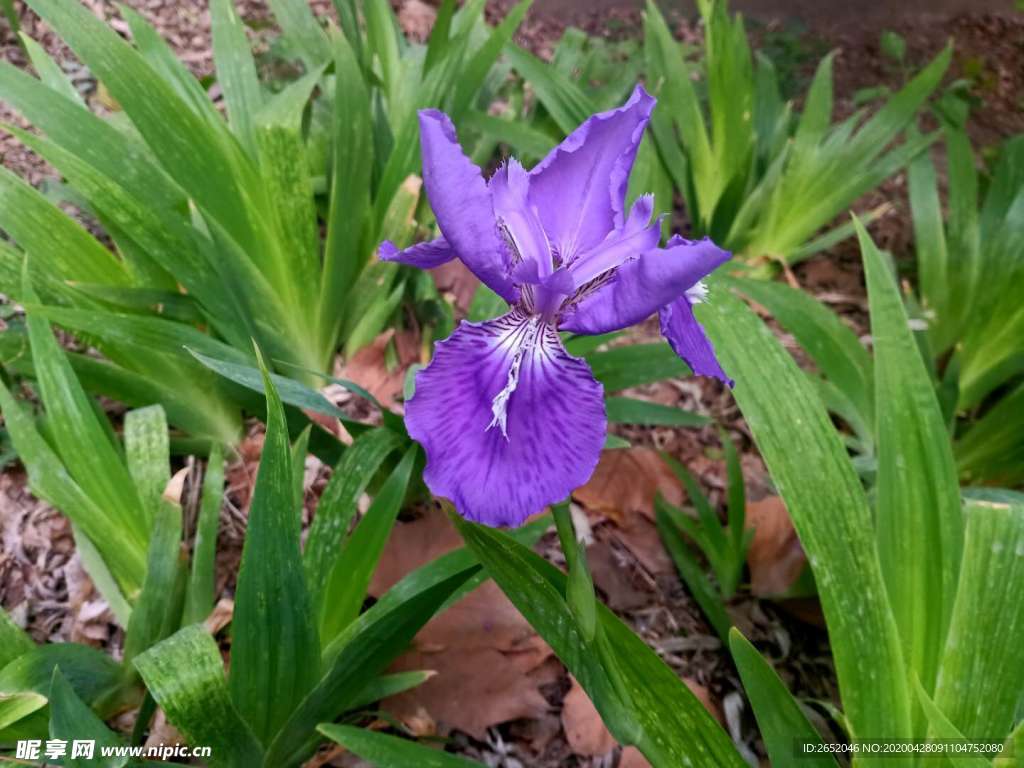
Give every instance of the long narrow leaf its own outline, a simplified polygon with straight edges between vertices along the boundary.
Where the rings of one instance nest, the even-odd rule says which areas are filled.
[[[656,502],[656,523],[661,540],[673,561],[679,574],[691,595],[697,603],[714,630],[726,642],[732,621],[725,609],[721,596],[714,588],[706,574],[682,538],[682,531],[673,523],[672,517],[660,497]]]
[[[840,439],[810,383],[770,331],[744,303],[721,291],[712,303],[701,306],[700,318],[713,342],[724,367],[737,382],[733,392],[789,513],[811,564],[828,626],[845,712],[853,729],[852,736],[910,738],[910,702],[897,627],[887,597],[873,534],[873,525],[865,494]],[[867,756],[865,765],[877,763]]]
[[[19,656],[33,649],[35,644],[22,628],[17,626],[6,611],[0,609],[0,670]]]
[[[1019,719],[1020,696],[1024,686],[1024,645],[1018,641],[1024,629],[1024,604],[1019,598],[1024,586],[1024,506],[973,501],[966,509],[967,525],[963,562],[949,633],[942,658],[934,699],[937,706],[966,737],[977,740],[1003,739]]]
[[[950,619],[963,544],[963,524],[958,483],[949,440],[936,395],[917,348],[896,285],[880,254],[864,229],[857,228],[866,273],[875,355],[875,399],[878,410],[878,472],[876,524],[878,550],[889,598],[902,637],[907,663],[928,691],[932,690]]]
[[[223,662],[217,645],[209,634],[198,624],[183,629],[135,659],[134,664],[145,681],[148,689],[174,726],[194,745],[210,746],[212,754],[208,759],[212,768],[251,768],[262,765],[262,752],[256,739],[233,705],[224,676]]]
[[[94,750],[99,760],[70,758],[63,764],[71,768],[85,768],[98,765],[104,768],[119,768],[127,763],[128,756],[120,756],[102,757],[102,748],[120,745],[120,739],[90,709],[79,697],[63,675],[59,667],[55,667],[53,673],[49,694],[50,704],[50,716],[49,735],[51,739],[60,740],[69,745],[75,740],[90,739],[95,745]]]
[[[961,742],[966,741],[963,735],[949,720],[924,690],[919,681],[915,678],[913,682],[915,690],[928,722],[931,732],[940,739],[957,741]],[[985,758],[970,756],[966,754],[949,756],[950,763],[953,768],[982,768],[991,765]]]
[[[141,497],[147,517],[147,523],[151,526],[170,476],[170,454],[167,422],[163,409],[158,405],[127,412],[124,421],[124,443],[128,468]]]
[[[373,166],[373,143],[368,109],[370,101],[360,66],[355,53],[342,36],[335,41],[335,75],[333,148],[330,184],[331,192],[319,303],[321,342],[324,347],[333,351],[343,315],[337,307],[351,291],[352,284],[363,268],[368,255],[362,249],[362,229],[369,210],[370,173]]]
[[[124,654],[126,662],[165,637],[177,627],[181,616],[183,563],[181,556],[182,513],[180,506],[163,498],[156,511],[148,556],[146,578],[126,631]]]
[[[300,514],[294,503],[289,445],[282,403],[266,369],[262,370],[267,398],[267,431],[254,491],[236,591],[230,684],[234,704],[263,744],[268,744],[318,679],[320,646],[303,573],[299,540]]]
[[[306,577],[315,611],[318,615],[323,599],[323,593],[340,553],[359,499],[383,462],[399,445],[399,439],[389,430],[375,429],[359,437],[345,452],[333,472],[330,480],[321,495],[307,539],[304,555]]]
[[[481,768],[482,764],[465,758],[420,745],[414,742],[356,727],[330,724],[322,724],[317,728],[321,733],[370,763],[381,768]]]
[[[367,588],[402,504],[407,489],[418,448],[414,445],[407,449],[401,461],[381,488],[368,511],[344,545],[335,563],[325,589],[321,619],[321,634],[328,641],[336,636],[355,619],[365,598]]]
[[[605,402],[608,421],[614,423],[637,424],[655,426],[683,426],[696,427],[708,424],[711,420],[705,416],[678,408],[626,397],[608,397]]]
[[[319,723],[333,720],[356,700],[365,686],[385,669],[397,655],[403,651],[416,633],[455,592],[478,570],[479,566],[453,553],[454,557],[442,558],[408,575],[350,625],[325,651],[325,673],[316,687],[299,705],[270,748],[267,759],[267,765],[283,765],[300,760],[310,752],[309,737]]]
[[[27,322],[41,398],[46,409],[48,421],[57,441],[56,448],[69,472],[95,503],[103,507],[112,527],[119,526],[124,530],[115,536],[144,552],[149,533],[148,520],[141,499],[123,460],[109,438],[107,430],[75,376],[64,353],[60,348],[46,320],[37,313],[29,311]],[[29,287],[23,291],[29,302],[36,298]],[[89,450],[82,450],[81,446],[89,446]]]
[[[47,200],[41,194],[6,169],[0,169],[0,226],[26,251],[30,252],[40,265],[53,270],[67,280],[105,283],[119,285],[127,283],[128,275],[122,264],[84,229]]]
[[[331,53],[327,34],[318,22],[306,0],[270,0],[270,6],[286,36],[292,39],[298,46],[308,69],[321,65],[330,59]]]
[[[75,88],[68,76],[42,46],[22,32],[19,36],[24,47],[40,80],[50,88],[57,91],[70,100],[84,106],[82,96]]]
[[[53,0],[31,0],[30,6],[55,29],[109,89],[151,147],[159,148],[162,165],[180,185],[191,193],[199,205],[211,213],[241,246],[257,257],[262,251],[259,216],[243,190],[259,189],[252,177],[252,169],[223,124],[218,127],[192,110],[144,58],[103,22],[81,5]]]
[[[608,350],[588,353],[584,355],[595,376],[604,386],[608,393],[665,379],[689,375],[690,370],[671,349],[667,344],[654,343],[619,346]]]
[[[783,766],[793,761],[796,739],[811,747],[821,744],[821,738],[775,671],[750,642],[734,627],[729,634],[729,646],[759,726],[765,745],[773,764]],[[834,768],[838,764],[827,752],[800,755],[799,764],[815,768]]]
[[[30,486],[34,493],[65,512],[96,546],[122,589],[131,593],[141,588],[145,570],[145,547],[139,542],[127,547],[119,540],[117,527],[111,524],[106,509],[95,502],[71,476],[61,459],[40,434],[31,417],[0,380],[0,409],[3,413],[6,427],[28,472]]]
[[[253,133],[253,118],[262,105],[262,96],[255,66],[243,25],[231,0],[211,0],[210,9],[214,60],[219,81],[232,127],[250,152],[255,152],[255,141]]]
[[[532,4],[533,0],[521,0],[511,8],[505,17],[494,29],[485,43],[473,54],[460,74],[456,89],[452,112],[457,118],[472,105],[473,99],[483,84],[488,73],[501,53],[508,45]]]
[[[821,372],[845,394],[855,406],[863,427],[874,433],[874,395],[873,368],[871,358],[853,331],[841,321],[838,315],[804,292],[793,289],[783,283],[744,279],[735,282],[739,290],[769,310],[782,326],[793,334]]]
[[[511,43],[505,47],[505,53],[516,70],[533,85],[540,100],[563,132],[568,134],[597,110],[592,102],[579,86],[551,67],[547,66],[534,55]]]

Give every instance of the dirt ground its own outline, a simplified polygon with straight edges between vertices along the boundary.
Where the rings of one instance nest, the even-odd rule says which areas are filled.
[[[651,457],[664,450],[690,469],[714,503],[720,505],[726,485],[718,427],[696,429],[623,428],[619,432],[635,446],[599,469],[599,477],[576,497],[580,519],[592,532],[588,552],[600,595],[694,688],[754,762],[764,762],[764,752],[727,653],[681,584],[655,534],[650,511],[655,488],[681,504],[685,499],[678,486]],[[947,12],[897,18],[875,14],[839,25],[828,15],[759,17],[749,25],[756,41],[775,56],[797,100],[821,55],[838,48],[835,70],[839,112],[851,111],[853,93],[881,84],[896,87],[952,38],[956,46],[952,78],[966,78],[975,103],[970,131],[981,150],[1024,130],[1024,16],[1010,12],[1010,3],[948,3]],[[538,767],[639,768],[643,759],[615,747],[558,663],[531,644],[529,657],[521,647],[462,648],[463,658],[478,659],[480,680],[432,690],[432,710],[411,699],[388,703],[414,734],[447,738],[462,752],[496,768]],[[67,520],[26,492],[24,474],[15,463],[0,474],[0,598],[5,608],[41,642],[80,641],[119,651],[122,634],[81,568]],[[775,664],[794,694],[819,702],[819,725],[829,729],[827,709],[838,702],[826,635],[813,602],[785,603],[754,597],[744,588],[728,608],[735,622]],[[698,378],[652,384],[630,394],[712,416],[740,447],[748,496],[755,501],[772,497],[771,484],[729,393],[719,384]],[[539,0],[523,26],[519,42],[544,55],[568,25],[613,38],[638,34],[639,6],[627,3],[588,4],[566,0]],[[866,303],[857,247],[848,241],[794,269],[795,280],[836,308],[857,331],[866,335]],[[156,26],[197,76],[210,75],[209,15],[202,0],[128,0]],[[260,444],[258,427],[234,461],[222,520],[218,575],[223,597],[229,601],[244,534],[246,500]],[[889,200],[894,210],[872,227],[877,241],[901,259],[909,258],[911,236],[903,177],[896,177],[862,203],[865,208]],[[85,95],[95,97],[95,83],[42,24],[23,13],[24,30],[56,56]],[[6,135],[0,138],[2,164],[38,185],[54,177],[50,170]],[[398,559],[405,536],[432,524],[434,512],[426,508],[403,519],[393,543]],[[879,38],[885,28],[901,34],[908,48],[903,64],[881,56]],[[799,557],[799,545],[776,512],[765,511],[779,526],[776,556]],[[486,678],[497,651],[504,662],[527,665],[517,681]],[[307,468],[307,507],[311,509],[329,471],[313,462]],[[0,57],[25,67],[21,50],[0,20]],[[429,24],[430,10],[414,0],[401,0],[405,25]],[[246,20],[265,21],[268,15],[264,2],[244,0],[238,4]],[[673,18],[681,38],[699,34],[693,14],[678,12]],[[113,3],[87,0],[86,4],[124,32]],[[357,766],[351,757],[326,749],[314,764]],[[537,544],[540,552],[561,564],[557,541],[550,533]],[[513,635],[524,629],[504,614],[494,618]],[[488,3],[488,15],[499,18],[512,0]],[[631,340],[656,337],[656,327],[643,327]],[[330,0],[313,0],[318,12],[332,14]],[[19,120],[0,104],[0,122]],[[447,706],[461,696],[469,702],[461,709]],[[513,709],[503,710],[493,702],[504,697]],[[443,657],[423,657],[443,665]],[[481,708],[492,715],[465,712]]]

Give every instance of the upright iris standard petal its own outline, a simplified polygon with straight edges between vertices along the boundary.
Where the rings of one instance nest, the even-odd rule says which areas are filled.
[[[585,121],[530,172],[530,199],[551,242],[563,263],[570,261],[575,254],[596,247],[612,230],[623,226],[626,187],[641,139],[656,101],[638,85],[628,102],[621,108],[594,115]]]
[[[576,285],[581,286],[629,260],[636,258],[647,251],[656,248],[660,241],[660,218],[651,224],[651,216],[653,209],[653,197],[646,195],[637,199],[624,225],[611,233],[597,246],[579,255],[572,263],[570,267]]]
[[[642,321],[655,312],[675,300],[730,258],[730,254],[714,245],[710,238],[699,241],[672,240],[673,247],[649,250],[615,269],[607,278],[607,283],[599,286],[565,309],[559,329],[586,334],[599,334],[621,329]]]
[[[427,195],[443,236],[467,267],[483,282],[509,302],[517,300],[517,292],[510,277],[511,255],[499,235],[490,192],[480,170],[462,151],[457,141],[454,127],[446,114],[436,110],[424,110],[419,113],[423,162],[423,177]]]
[[[384,241],[379,247],[379,255],[382,261],[391,261],[423,269],[431,269],[442,265],[455,258],[456,254],[444,237],[440,237],[433,240],[417,244],[400,251],[391,241]]]
[[[694,300],[689,296],[684,296],[664,307],[659,312],[661,332],[677,355],[687,363],[695,374],[717,378],[731,388],[735,382],[725,374],[718,361],[712,345],[703,328],[694,315],[693,306]]]
[[[529,176],[517,160],[510,158],[490,179],[489,185],[492,195],[494,210],[500,227],[524,263],[532,263],[541,277],[548,275],[553,271],[551,248],[537,214],[529,202]]]
[[[498,319],[480,324],[463,322],[447,340],[437,344],[431,364],[417,374],[415,395],[406,405],[406,422],[410,435],[424,446],[427,457],[424,479],[434,494],[450,499],[464,517],[491,525],[519,525],[531,514],[563,499],[588,480],[598,462],[606,431],[603,391],[585,362],[566,353],[555,329],[535,316],[515,310]]]

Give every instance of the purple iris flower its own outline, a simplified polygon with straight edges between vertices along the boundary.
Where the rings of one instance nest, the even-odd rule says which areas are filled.
[[[405,406],[408,433],[424,447],[427,458],[424,480],[434,494],[450,499],[463,517],[495,526],[521,524],[529,515],[563,499],[589,479],[598,462],[607,431],[603,389],[584,360],[568,355],[558,333],[600,334],[632,326],[658,311],[662,332],[676,353],[698,374],[716,377],[731,385],[691,307],[706,296],[702,280],[730,257],[708,239],[690,242],[674,235],[662,249],[659,220],[652,220],[653,197],[644,195],[625,211],[627,182],[655,100],[639,85],[623,107],[591,116],[529,172],[512,158],[488,180],[460,148],[451,119],[435,109],[419,112],[425,188],[443,237],[399,251],[390,241],[380,245],[381,259],[428,269],[457,258],[511,306],[505,315],[483,323],[462,322],[448,339],[437,344],[432,362],[417,374],[415,393]]]

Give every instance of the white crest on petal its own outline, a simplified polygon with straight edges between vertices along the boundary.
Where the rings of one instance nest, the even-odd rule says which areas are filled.
[[[514,352],[505,387],[492,399],[492,420],[485,429],[489,430],[495,426],[499,427],[504,438],[508,441],[507,428],[507,413],[508,403],[518,384],[522,359],[532,350],[538,335],[535,330],[540,318],[534,317],[529,320],[524,339]]]
[[[709,292],[705,282],[702,280],[696,283],[690,288],[686,290],[685,295],[691,305],[695,305],[706,301]]]

